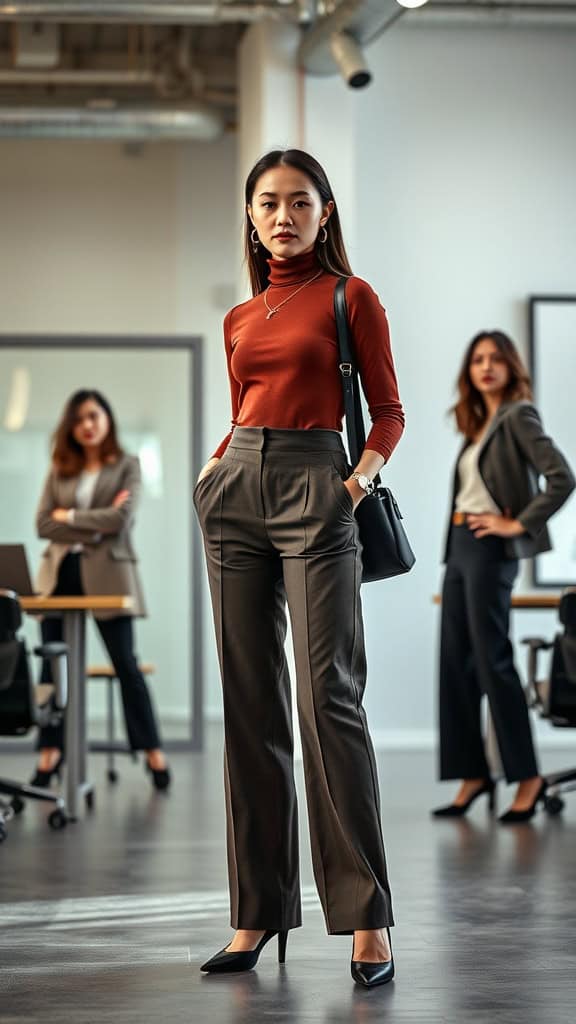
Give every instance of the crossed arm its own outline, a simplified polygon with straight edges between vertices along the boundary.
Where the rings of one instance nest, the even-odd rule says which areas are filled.
[[[124,479],[122,489],[117,493],[109,506],[102,508],[76,509],[65,509],[58,506],[54,489],[54,477],[52,471],[48,475],[39,504],[36,520],[38,536],[45,539],[68,544],[82,543],[87,544],[97,543],[104,534],[112,535],[120,533],[122,529],[133,517],[141,486],[139,462],[135,458],[130,463]]]

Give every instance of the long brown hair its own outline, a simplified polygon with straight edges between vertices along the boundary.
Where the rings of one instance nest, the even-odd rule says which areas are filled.
[[[315,249],[318,260],[323,269],[329,273],[347,277],[353,275],[346,253],[338,211],[330,184],[323,168],[315,158],[306,152],[296,149],[270,151],[258,160],[247,177],[245,189],[245,207],[251,205],[257,181],[266,171],[281,166],[293,167],[306,175],[311,181],[319,194],[323,205],[333,201],[334,208],[325,226],[327,234],[326,243],[317,240]],[[246,209],[244,236],[245,258],[249,273],[252,294],[256,295],[267,289],[269,270],[267,261],[272,255],[260,242],[255,251],[251,238],[253,226]]]
[[[510,337],[500,330],[480,331],[470,342],[464,355],[457,381],[458,400],[449,412],[454,414],[458,430],[469,440],[473,440],[485,425],[488,413],[482,395],[473,385],[470,376],[470,367],[476,345],[483,340],[490,340],[495,344],[509,371],[509,377],[502,400],[506,402],[533,398],[530,378],[516,347]]]
[[[102,462],[110,461],[122,455],[123,451],[118,440],[116,422],[111,406],[102,393],[95,389],[81,389],[73,394],[68,401],[53,436],[52,463],[58,475],[66,478],[77,476],[82,472],[85,460],[83,448],[74,438],[73,432],[78,416],[78,410],[87,400],[93,400],[105,411],[109,421],[109,431],[100,448]]]

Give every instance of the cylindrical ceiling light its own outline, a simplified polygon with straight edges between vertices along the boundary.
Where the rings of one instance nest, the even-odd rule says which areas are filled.
[[[429,0],[396,0],[402,6],[409,9],[414,9],[422,6],[426,4]]]
[[[345,32],[336,32],[330,38],[330,47],[332,55],[346,83],[352,88],[363,88],[371,82],[372,76],[359,44],[352,36]]]

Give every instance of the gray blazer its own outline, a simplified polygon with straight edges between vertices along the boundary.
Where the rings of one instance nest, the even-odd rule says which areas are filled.
[[[538,411],[529,401],[517,401],[501,405],[486,434],[479,455],[478,466],[485,485],[499,508],[521,522],[526,532],[520,536],[506,539],[505,546],[509,558],[526,558],[551,549],[550,537],[546,525],[549,518],[564,504],[576,485],[576,480],[565,458],[544,431]],[[458,489],[458,461],[470,442],[466,441],[459,452],[454,473],[450,514],[443,560],[447,559],[450,539],[451,521]],[[539,477],[544,477],[546,484],[544,492],[539,489]]]
[[[131,533],[141,488],[140,464],[137,456],[123,455],[116,461],[103,466],[97,481],[90,509],[76,509],[73,524],[55,522],[50,515],[55,508],[74,508],[78,477],[64,478],[52,470],[47,477],[37,511],[36,524],[39,537],[48,539],[50,543],[44,551],[37,579],[37,590],[43,595],[50,596],[56,585],[60,565],[71,545],[81,543],[84,548],[80,563],[83,588],[87,595],[130,595],[133,600],[133,609],[126,614],[141,617],[147,615]],[[116,509],[112,503],[118,492],[124,489],[130,491],[130,497],[122,507]],[[119,612],[97,612],[95,618],[109,619],[117,616]]]

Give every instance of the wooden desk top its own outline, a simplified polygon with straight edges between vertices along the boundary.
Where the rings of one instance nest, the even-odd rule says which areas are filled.
[[[20,604],[23,610],[30,613],[38,613],[52,611],[115,611],[130,610],[133,605],[132,597],[121,595],[104,595],[96,596],[19,597]]]
[[[557,593],[543,593],[516,594],[512,596],[512,607],[515,608],[539,610],[552,609],[558,609],[561,595]],[[438,605],[441,604],[441,594],[436,594],[433,598],[434,603]]]

